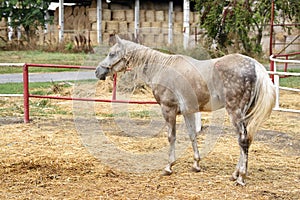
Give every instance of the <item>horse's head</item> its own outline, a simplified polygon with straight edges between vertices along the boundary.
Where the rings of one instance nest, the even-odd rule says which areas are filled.
[[[123,43],[121,39],[117,36],[115,36],[116,38],[116,44],[112,47],[111,48],[107,56],[104,60],[100,62],[96,69],[95,73],[97,78],[101,80],[105,80],[106,76],[108,76],[113,74],[116,72],[118,72],[126,70],[126,62],[124,57],[125,55],[125,48]]]

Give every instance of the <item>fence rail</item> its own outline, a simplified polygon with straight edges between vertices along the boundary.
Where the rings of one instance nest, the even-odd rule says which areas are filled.
[[[55,96],[33,95],[29,93],[29,77],[28,68],[31,67],[37,67],[58,68],[69,68],[78,69],[95,70],[95,67],[89,66],[64,65],[44,64],[35,64],[31,63],[29,64],[24,64],[23,69],[23,80],[24,84],[23,86],[24,108],[24,121],[25,123],[29,123],[29,98],[46,98],[53,99],[66,100],[87,101],[101,102],[112,103],[119,103],[140,104],[157,104],[157,102],[155,101],[141,101],[129,100],[131,101],[117,100],[116,97],[117,74],[115,74],[114,78],[112,95],[112,99],[106,99],[84,98],[63,97]]]
[[[0,67],[23,67],[25,64],[26,63],[0,63]]]
[[[158,104],[154,101],[141,101],[129,100],[131,101],[117,100],[116,95],[117,75],[114,76],[112,99],[75,98],[71,97],[48,96],[38,95],[33,95],[29,93],[29,78],[28,67],[36,67],[59,68],[67,68],[80,69],[95,70],[95,67],[89,66],[64,65],[47,64],[20,63],[0,63],[0,66],[23,67],[23,94],[0,94],[0,97],[24,97],[24,122],[27,123],[29,122],[29,98],[44,98],[64,100],[92,101],[96,102],[117,103],[142,104]],[[276,88],[276,103],[274,109],[275,110],[300,113],[300,110],[292,109],[288,109],[280,108],[279,103],[279,89],[291,91],[300,92],[300,89],[284,87],[279,86],[279,79],[281,75],[288,76],[295,76],[299,77],[300,73],[286,72],[277,72],[276,63],[295,63],[300,64],[300,60],[284,60],[276,58],[272,55],[269,60],[274,63],[274,71],[268,71],[268,73],[274,76],[274,84]]]
[[[294,109],[289,109],[281,108],[279,102],[280,96],[279,89],[297,92],[300,92],[300,89],[294,88],[285,87],[281,87],[280,85],[279,78],[280,80],[280,75],[289,76],[294,76],[299,77],[300,75],[300,73],[288,72],[277,72],[277,64],[275,63],[295,63],[300,65],[300,60],[288,60],[275,58],[279,55],[276,56],[272,55],[270,56],[270,60],[273,65],[274,66],[273,71],[269,71],[268,73],[274,76],[274,83],[276,90],[276,101],[275,105],[274,110],[289,112],[300,113],[300,110]],[[296,53],[299,54],[300,54],[300,53]]]

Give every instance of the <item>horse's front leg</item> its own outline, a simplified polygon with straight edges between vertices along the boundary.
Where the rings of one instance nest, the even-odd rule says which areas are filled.
[[[164,175],[168,175],[172,174],[172,167],[175,163],[175,150],[176,132],[176,110],[177,109],[164,106],[162,106],[162,112],[167,124],[168,128],[168,140],[170,145],[169,154],[169,162],[165,168],[164,171]]]
[[[200,156],[197,143],[197,139],[195,117],[197,115],[193,114],[185,114],[184,117],[186,125],[190,139],[191,140],[194,154],[194,159],[193,170],[197,172],[201,171],[200,170],[199,161],[200,163]]]

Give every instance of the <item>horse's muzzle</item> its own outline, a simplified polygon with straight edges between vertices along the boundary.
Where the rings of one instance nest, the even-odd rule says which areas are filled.
[[[95,74],[97,78],[101,80],[105,80],[107,75],[109,71],[109,70],[110,69],[106,68],[100,66],[96,68]]]

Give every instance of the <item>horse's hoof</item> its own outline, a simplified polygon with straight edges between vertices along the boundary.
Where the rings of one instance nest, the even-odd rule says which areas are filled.
[[[170,167],[171,166],[168,166],[164,169],[163,174],[164,176],[168,176],[172,174],[173,172]]]
[[[191,170],[194,172],[200,172],[202,170],[200,169],[202,168],[193,166]]]
[[[235,171],[232,175],[230,179],[232,181],[236,181],[237,180],[239,175],[238,171]]]
[[[236,185],[241,186],[245,186],[246,184],[242,177],[238,177],[238,179],[236,181]]]
[[[165,169],[162,174],[164,176],[170,176],[173,172]]]
[[[228,179],[231,181],[236,181],[238,179],[236,177],[232,176]]]

